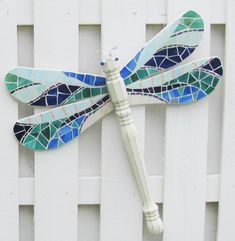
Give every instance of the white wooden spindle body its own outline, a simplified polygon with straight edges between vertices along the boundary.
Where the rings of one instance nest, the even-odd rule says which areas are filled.
[[[146,169],[144,163],[144,157],[143,153],[138,137],[135,124],[134,124],[130,107],[128,101],[128,97],[125,85],[122,78],[120,76],[119,71],[116,65],[114,60],[109,59],[103,64],[103,69],[106,75],[107,81],[106,83],[109,95],[115,109],[115,112],[118,118],[120,124],[123,141],[128,155],[129,160],[131,164],[137,183],[143,203],[143,209],[148,229],[152,233],[158,234],[162,232],[163,228],[162,222],[160,218],[158,210],[158,206],[154,202],[151,193],[148,181]]]

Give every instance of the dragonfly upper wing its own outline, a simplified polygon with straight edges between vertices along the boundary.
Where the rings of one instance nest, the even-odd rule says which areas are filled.
[[[134,105],[143,104],[159,103],[180,104],[185,104],[193,102],[199,100],[208,95],[214,90],[219,81],[222,76],[223,72],[220,59],[217,57],[211,57],[209,58],[201,59],[193,62],[168,71],[162,74],[131,84],[127,89],[129,96],[130,104]]]
[[[75,101],[79,101],[88,98],[101,95],[107,93],[106,84],[106,80],[103,76],[79,73],[70,72],[54,70],[50,70],[29,68],[18,67],[11,70],[5,77],[5,81],[7,88],[12,95],[18,100],[29,105],[40,106],[60,105],[67,104],[71,103]]]
[[[156,75],[162,70],[167,69],[181,62],[190,55],[199,44],[201,40],[204,29],[204,24],[202,19],[200,15],[195,12],[191,10],[185,13],[178,19],[171,23],[152,39],[128,62],[128,64],[123,67],[120,72],[121,77],[124,79],[126,86],[138,80],[144,79],[152,75]]]
[[[79,135],[83,131],[110,112],[114,108],[107,94],[102,97],[95,97],[91,100],[89,99],[59,107],[53,109],[30,117],[27,117],[16,122],[14,127],[14,131],[15,135],[20,143],[24,146],[31,149],[36,150],[45,150],[57,148],[70,141]]]

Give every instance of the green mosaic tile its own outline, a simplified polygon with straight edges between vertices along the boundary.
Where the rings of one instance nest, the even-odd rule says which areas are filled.
[[[31,141],[35,140],[35,136],[28,134],[25,139],[24,142],[25,143],[27,143]]]
[[[35,144],[35,149],[40,150],[45,150],[45,146],[44,146],[38,141],[36,141]]]
[[[208,95],[215,90],[214,89],[213,87],[209,87],[206,91],[206,92]]]
[[[137,71],[137,75],[138,75],[140,79],[143,79],[148,76],[148,72],[146,70],[142,69]]]
[[[189,74],[187,73],[185,74],[184,74],[179,77],[178,76],[178,81],[181,83],[188,83]]]
[[[208,76],[201,81],[205,83],[207,83],[205,84],[211,85],[213,80],[213,76],[209,75],[206,75]]]
[[[108,92],[106,87],[102,87],[101,89],[101,93],[104,94],[106,94]]]
[[[17,78],[19,78],[15,75],[10,73],[8,73],[5,78],[5,82],[16,83],[17,83]]]
[[[137,74],[136,73],[131,76],[131,81],[134,82],[138,80],[139,80],[139,78]]]
[[[218,77],[214,77],[212,86],[215,87],[216,87],[217,83],[218,85],[219,79]]]
[[[30,80],[19,77],[18,82],[18,87],[21,87],[27,85],[33,84],[33,81],[30,81]]]
[[[209,86],[208,85],[202,82],[199,84],[201,84],[201,88],[204,92]]]
[[[91,93],[90,88],[85,88],[82,90],[82,94],[83,98],[87,98],[91,96]]]
[[[92,90],[91,88],[92,96],[96,96],[100,94],[101,94],[101,92],[100,88],[93,88]]]
[[[191,84],[197,81],[197,78],[196,80],[194,76],[190,74],[188,79],[188,83]]]
[[[42,130],[41,133],[49,140],[51,136],[50,135],[50,130],[49,125],[48,127]]]
[[[128,85],[132,83],[131,78],[127,77],[129,78],[126,78],[124,81],[126,86],[127,85]]]
[[[183,16],[183,17],[192,18],[200,18],[200,15],[194,11],[190,10],[186,12]]]
[[[17,87],[17,85],[15,84],[8,83],[6,84],[7,88],[10,92],[15,90]]]

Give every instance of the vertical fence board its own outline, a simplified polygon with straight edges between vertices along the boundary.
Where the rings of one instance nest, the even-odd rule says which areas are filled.
[[[133,240],[138,241],[142,240],[142,207],[139,194],[122,142],[119,127],[116,119],[114,115],[110,115],[102,121],[102,165],[101,172],[102,176],[101,191],[101,227],[100,240],[105,241],[119,241],[121,240],[126,241]],[[143,1],[139,0],[138,1],[130,0],[126,1],[102,0],[101,6],[102,18],[102,46],[104,53],[108,54],[113,47],[117,46],[117,51],[114,51],[115,56],[120,58],[119,62],[124,64],[123,60],[127,61],[130,56],[142,46],[145,41],[144,8]],[[133,116],[143,144],[144,142],[144,107],[133,108]]]
[[[33,15],[33,6],[34,0],[23,0],[19,1],[16,1],[17,15],[17,24],[20,25],[32,25],[34,20]]]
[[[45,152],[35,152],[35,241],[50,241],[54,240],[61,241],[68,240],[73,241],[77,241],[77,180],[78,172],[77,168],[78,164],[78,145],[77,140],[57,150]],[[78,67],[78,18],[77,14],[78,8],[76,0],[60,1],[35,0],[34,4],[35,56],[35,67],[56,68],[63,70],[71,70],[76,71]]]
[[[168,241],[172,240],[177,241],[202,241],[204,237],[205,200],[206,188],[206,166],[207,160],[208,102],[206,99],[194,104],[178,107],[175,106],[167,107],[166,116],[166,135],[165,150],[166,158],[165,167],[164,200],[163,214],[164,228],[163,240]],[[203,17],[205,25],[205,32],[201,46],[194,57],[204,57],[209,55],[209,22],[206,1],[183,1],[179,2],[175,0],[168,0],[168,20],[171,20],[189,9],[193,9],[199,12]]]
[[[100,0],[79,0],[79,23],[82,24],[99,24],[100,22]]]
[[[17,39],[16,16],[16,11],[15,9],[16,1],[12,0],[5,0],[0,2],[0,27],[1,31],[0,44],[0,90],[1,102],[0,100],[1,117],[0,134],[1,132],[0,145],[0,152],[1,156],[0,161],[0,240],[15,241],[19,240],[18,234],[19,230],[18,191],[18,144],[14,137],[12,128],[18,116],[17,106],[17,102],[15,102],[6,89],[5,85],[2,81],[7,71],[16,65],[17,61]]]
[[[235,161],[234,163],[235,150],[234,146],[235,142],[235,99],[234,95],[235,91],[235,84],[234,80],[235,72],[234,64],[235,58],[235,48],[234,50],[235,34],[234,36],[235,23],[234,16],[235,2],[231,0],[227,0],[226,13],[226,34],[225,57],[225,76],[226,80],[225,85],[224,114],[223,123],[223,139],[222,148],[221,171],[220,200],[219,210],[218,231],[218,241],[227,240],[225,241],[230,241],[234,240],[235,232],[234,226],[235,214],[235,180],[234,176],[235,170]]]

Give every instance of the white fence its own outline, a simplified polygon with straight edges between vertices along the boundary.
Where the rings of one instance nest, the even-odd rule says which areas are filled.
[[[2,80],[7,71],[16,65],[63,69],[99,73],[101,50],[108,52],[114,46],[118,46],[117,54],[121,63],[126,60],[149,38],[159,32],[168,21],[178,16],[188,9],[195,9],[203,16],[206,26],[203,42],[192,58],[218,55],[225,63],[225,77],[215,92],[207,99],[193,105],[180,107],[150,106],[133,107],[134,117],[145,149],[146,163],[155,201],[162,204],[161,209],[165,230],[163,235],[158,237],[150,235],[144,225],[139,194],[121,141],[119,128],[113,114],[107,117],[88,130],[75,141],[56,151],[34,153],[19,146],[13,135],[12,128],[16,119],[32,114],[34,110],[14,101],[7,92],[2,81],[0,86],[0,106],[1,110],[0,131],[0,241],[7,241],[131,241],[151,241],[155,240],[172,241],[234,241],[235,233],[234,223],[235,217],[235,146],[235,47],[235,21],[233,17],[235,2],[231,0],[155,0],[29,0],[0,0],[0,75]]]

